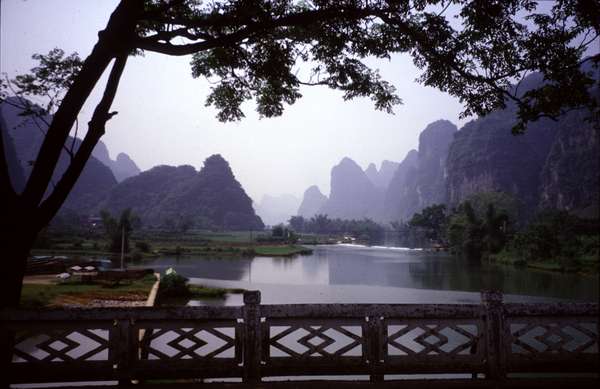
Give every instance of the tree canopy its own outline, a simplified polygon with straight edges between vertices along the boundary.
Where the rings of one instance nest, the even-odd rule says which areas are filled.
[[[220,110],[218,116],[222,120],[238,120],[244,116],[239,104],[254,97],[259,114],[267,117],[281,115],[284,103],[291,104],[301,97],[299,85],[323,85],[344,91],[344,99],[370,95],[376,108],[390,112],[393,106],[401,102],[394,88],[363,62],[366,57],[388,58],[395,53],[408,53],[423,71],[419,81],[447,92],[464,102],[463,115],[484,115],[511,102],[517,105],[519,122],[517,129],[523,131],[527,122],[543,116],[555,117],[565,110],[585,106],[598,107],[587,91],[594,81],[580,69],[583,62],[590,61],[597,64],[600,56],[582,58],[589,45],[598,44],[600,13],[598,3],[574,0],[556,1],[548,12],[539,11],[538,2],[531,0],[480,1],[454,0],[364,0],[277,1],[256,0],[202,3],[197,1],[148,1],[134,44],[136,49],[175,55],[194,54],[191,63],[193,77],[205,76],[217,81],[206,101]],[[547,82],[541,89],[519,91],[519,81],[531,71],[543,72]],[[296,67],[300,62],[310,66],[309,79],[301,80]],[[187,43],[177,44],[177,38],[183,38]]]
[[[344,92],[344,100],[366,95],[374,100],[375,108],[389,112],[401,101],[393,87],[362,61],[367,57],[388,58],[395,53],[408,53],[423,72],[418,81],[450,93],[464,103],[463,115],[483,115],[511,101],[517,105],[521,131],[527,122],[543,116],[555,117],[567,109],[590,105],[597,111],[597,104],[587,91],[595,81],[580,70],[584,62],[598,63],[600,55],[582,58],[590,45],[597,44],[600,27],[600,8],[595,1],[570,0],[556,1],[549,11],[542,12],[535,0],[474,1],[470,0],[333,0],[307,1],[285,0],[257,0],[204,2],[196,0],[134,0],[129,12],[135,27],[128,37],[114,35],[113,49],[131,54],[147,51],[177,56],[192,55],[191,68],[193,77],[206,77],[216,81],[205,103],[217,107],[219,120],[238,120],[245,116],[239,106],[246,100],[255,99],[257,111],[264,117],[281,116],[284,104],[292,104],[301,96],[300,85],[324,85]],[[81,63],[77,56],[64,57],[63,66],[56,66],[56,51],[47,56],[33,55],[42,62],[31,74],[18,77],[19,87],[29,93],[44,93],[56,86],[68,88]],[[519,91],[519,80],[532,71],[542,72],[548,82],[540,89]],[[303,64],[310,68],[304,80],[299,76],[298,66]],[[53,79],[41,85],[37,80],[50,74]]]

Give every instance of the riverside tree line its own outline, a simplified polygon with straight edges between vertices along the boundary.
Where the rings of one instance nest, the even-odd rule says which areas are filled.
[[[434,204],[416,213],[407,221],[396,221],[391,223],[393,240],[400,246],[445,249],[472,262],[491,260],[518,265],[531,265],[554,270],[571,270],[598,271],[600,249],[599,220],[585,219],[561,210],[541,210],[529,220],[522,219],[519,214],[519,202],[510,195],[500,192],[484,192],[472,196],[456,207],[450,208],[442,204]],[[355,220],[331,219],[326,215],[319,214],[309,218],[294,215],[289,221],[289,229],[301,233],[340,235],[349,235],[365,243],[378,244],[390,238],[390,230],[369,219]]]

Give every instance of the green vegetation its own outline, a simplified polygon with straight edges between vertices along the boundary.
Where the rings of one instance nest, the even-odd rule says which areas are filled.
[[[245,289],[239,288],[223,288],[211,287],[200,285],[190,285],[189,289],[191,293],[190,298],[221,298],[228,294],[241,294],[245,292]]]
[[[415,213],[411,219],[407,223],[399,222],[391,222],[392,227],[396,232],[398,236],[400,245],[406,247],[421,247],[442,246],[446,246],[446,231],[448,220],[445,205],[439,204],[424,208],[420,213]]]
[[[500,263],[553,271],[595,273],[599,271],[600,244],[599,223],[597,219],[582,219],[565,211],[549,210],[538,213],[534,219],[527,224],[519,224],[518,202],[508,194],[497,192],[478,193],[447,213],[443,205],[433,205],[414,215],[408,223],[392,223],[402,240],[410,244],[435,245],[447,246],[453,254],[461,256],[471,261],[491,260]]]
[[[148,275],[140,279],[134,280],[122,280],[118,282],[99,281],[95,281],[88,283],[84,283],[77,281],[69,281],[59,282],[54,280],[48,283],[42,284],[33,284],[25,283],[22,290],[20,306],[26,308],[36,308],[50,306],[56,306],[73,304],[84,305],[94,300],[145,301],[152,287],[156,281],[155,275]]]
[[[358,241],[369,244],[373,244],[380,243],[383,239],[385,234],[385,230],[383,226],[369,219],[355,220],[356,219],[349,220],[337,218],[331,220],[327,215],[319,214],[311,218],[307,219],[301,216],[292,216],[289,221],[290,226],[295,232],[304,233],[334,235],[339,237],[348,236],[355,237]]]
[[[254,247],[254,251],[256,255],[275,256],[289,256],[301,254],[311,254],[313,250],[302,246],[297,245],[269,246],[258,246]]]
[[[392,224],[399,236],[401,243],[410,247],[445,246],[454,254],[475,262],[487,259],[500,263],[546,270],[560,271],[599,272],[600,238],[598,234],[598,222],[579,218],[564,211],[550,211],[540,212],[528,225],[519,225],[519,204],[512,196],[499,192],[486,192],[474,195],[447,213],[444,205],[432,205],[413,215],[412,219],[407,223],[396,222]]]
[[[471,261],[478,261],[482,258],[498,252],[502,249],[508,238],[509,220],[508,216],[505,212],[497,210],[494,204],[489,203],[484,216],[479,216],[474,209],[469,201],[464,201],[454,212],[449,218],[448,227],[448,242],[453,253],[464,256]]]
[[[398,222],[391,223],[400,238],[400,244],[409,247],[422,247],[449,248],[453,254],[460,255],[472,261],[479,261],[483,258],[487,258],[491,254],[496,254],[503,248],[511,233],[513,220],[510,215],[516,215],[516,208],[514,200],[508,195],[496,192],[475,194],[449,212],[443,204],[437,204],[424,208],[421,212],[417,213],[406,223]]]
[[[129,241],[131,233],[135,225],[139,225],[140,221],[138,217],[132,213],[132,209],[128,208],[121,212],[119,220],[116,220],[108,211],[102,211],[101,214],[102,222],[109,245],[109,251],[115,253],[120,253],[122,249],[126,252],[129,252]]]
[[[163,255],[172,255],[181,256],[185,255],[238,258],[259,255],[289,255],[310,253],[310,249],[294,244],[298,237],[302,238],[304,243],[318,243],[318,238],[313,235],[295,235],[293,240],[284,239],[270,236],[267,232],[245,231],[219,232],[192,230],[183,233],[161,230],[140,229],[132,232],[129,237],[131,241],[130,246],[136,247],[125,256],[127,261],[132,261]],[[83,232],[66,234],[51,228],[39,237],[41,244],[36,244],[36,249],[32,250],[32,255],[52,255],[105,256],[117,258],[117,253],[110,252],[111,240],[105,234],[100,231]]]
[[[176,273],[175,269],[169,268],[161,279],[161,283],[159,289],[159,300],[162,305],[184,305],[188,300],[196,298],[222,298],[229,293],[243,293],[244,289],[230,289],[210,287],[199,285],[189,285],[187,278]]]
[[[539,214],[527,227],[516,233],[510,242],[496,255],[491,258],[504,262],[506,257],[515,258],[514,263],[518,265],[525,265],[529,267],[547,270],[591,272],[598,272],[599,268],[600,244],[600,239],[597,222],[581,219],[564,211],[546,211]]]

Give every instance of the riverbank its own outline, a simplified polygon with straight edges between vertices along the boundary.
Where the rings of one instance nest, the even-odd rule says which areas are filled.
[[[304,246],[298,245],[264,245],[260,246],[257,246],[253,248],[255,255],[278,256],[309,255],[313,253],[313,249]]]
[[[189,294],[183,297],[171,298],[159,297],[160,279],[160,274],[156,273],[138,279],[128,280],[122,280],[118,282],[96,281],[83,283],[79,281],[59,281],[56,275],[36,275],[24,277],[21,299],[21,306],[25,308],[61,307],[81,307],[149,306],[160,305],[186,305],[190,299],[222,299],[231,294],[241,294],[246,290],[242,288],[231,288],[213,287],[202,285],[189,285]]]
[[[598,275],[600,270],[600,263],[598,257],[588,256],[582,256],[582,258],[566,260],[550,259],[546,261],[527,261],[522,259],[511,253],[503,252],[489,256],[490,261],[498,264],[520,268],[528,268],[532,269],[564,273],[575,273],[585,275]]]
[[[72,281],[60,281],[53,275],[25,277],[21,297],[20,306],[26,308],[34,308],[64,306],[144,306],[157,280],[156,276],[151,273],[138,279],[115,281],[98,280],[84,283],[78,280]]]
[[[167,255],[178,256],[213,256],[237,258],[269,255],[270,256],[282,256],[305,255],[312,253],[312,249],[302,245],[284,243],[280,244],[266,243],[228,242],[224,241],[212,242],[198,242],[194,244],[184,241],[175,244],[162,242],[153,242],[142,245],[146,250],[134,249],[124,255],[125,261],[139,260]],[[38,248],[31,251],[31,256],[63,256],[96,258],[101,257],[113,259],[117,262],[120,258],[120,254],[96,249],[92,247],[100,247],[96,244],[90,248],[88,244],[77,247],[67,247],[63,245],[50,248]]]

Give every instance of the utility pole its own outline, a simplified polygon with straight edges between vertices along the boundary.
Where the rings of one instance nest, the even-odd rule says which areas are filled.
[[[124,268],[124,252],[125,234],[125,226],[123,223],[122,230],[122,236],[121,255],[121,269],[123,272]]]

